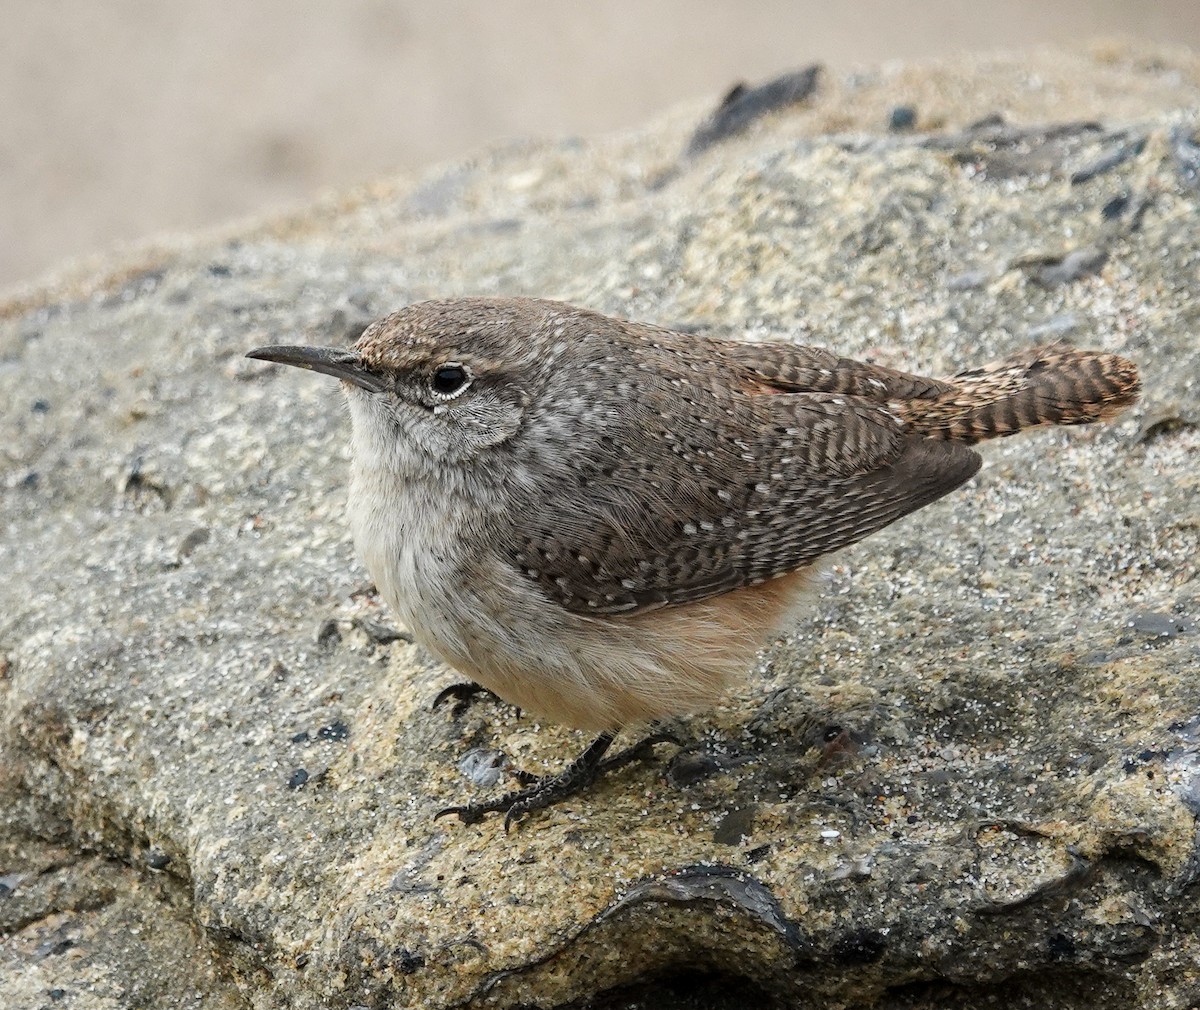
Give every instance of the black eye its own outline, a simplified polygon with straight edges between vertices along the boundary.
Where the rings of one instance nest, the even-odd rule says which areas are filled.
[[[467,369],[461,364],[451,362],[437,368],[432,375],[431,384],[433,391],[442,396],[451,396],[461,392],[469,384],[471,376]]]

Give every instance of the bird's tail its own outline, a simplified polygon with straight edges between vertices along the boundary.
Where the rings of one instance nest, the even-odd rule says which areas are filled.
[[[1136,365],[1124,358],[1108,353],[1076,350],[1059,345],[1030,349],[943,381],[952,388],[928,398],[906,400],[892,406],[915,430],[931,438],[971,444],[1041,426],[1085,424],[1113,418],[1136,401],[1141,386]]]

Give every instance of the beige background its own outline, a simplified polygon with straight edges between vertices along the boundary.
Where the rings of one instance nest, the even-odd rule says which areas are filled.
[[[738,2],[595,0],[587,4],[538,0],[430,2],[411,0],[94,0],[0,0],[0,286],[31,277],[62,259],[163,230],[186,229],[280,206],[314,192],[462,153],[482,143],[510,137],[582,134],[634,126],[680,99],[720,96],[735,79],[757,80],[817,59],[837,68],[980,49],[1005,49],[1123,34],[1200,48],[1200,0],[817,0]]]

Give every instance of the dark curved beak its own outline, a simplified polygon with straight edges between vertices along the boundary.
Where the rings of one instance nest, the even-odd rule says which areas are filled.
[[[254,349],[246,353],[246,357],[294,366],[330,375],[373,392],[382,392],[389,388],[389,383],[383,376],[369,368],[357,352],[335,348],[282,345],[273,345]]]

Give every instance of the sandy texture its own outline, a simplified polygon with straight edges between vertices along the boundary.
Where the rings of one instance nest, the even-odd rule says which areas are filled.
[[[1162,53],[1119,49],[890,69],[825,83],[810,105],[777,113],[691,159],[679,158],[705,109],[683,109],[642,133],[597,142],[521,145],[345,194],[287,219],[130,258],[98,276],[75,276],[7,303],[0,332],[6,534],[0,553],[0,798],[6,854],[0,869],[0,991],[9,1005],[167,1006],[170,984],[209,1007],[553,1006],[596,996],[603,1005],[956,1007],[994,1005],[1179,1007],[1196,1002],[1200,726],[1196,380],[1200,377],[1197,194],[1189,169],[1200,66]],[[1128,418],[1103,428],[1038,434],[987,447],[985,471],[963,490],[840,557],[810,613],[721,710],[683,725],[690,742],[504,834],[495,819],[468,828],[431,815],[472,792],[458,765],[468,748],[500,749],[523,767],[557,766],[582,741],[483,702],[457,717],[427,706],[453,675],[403,640],[382,644],[374,624],[385,620],[353,558],[343,519],[347,424],[331,383],[243,360],[244,349],[277,340],[348,341],[369,318],[422,296],[489,292],[553,295],[641,319],[747,337],[791,336],[892,365],[947,372],[1048,339],[1119,351],[1142,365],[1147,396]],[[921,110],[916,133],[877,132],[901,96]]]

